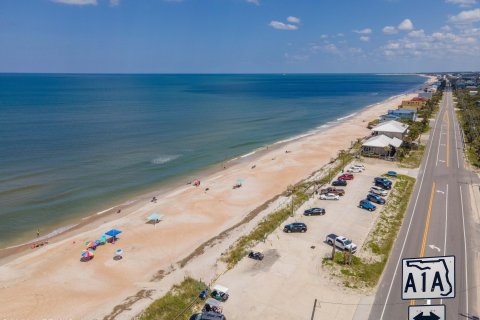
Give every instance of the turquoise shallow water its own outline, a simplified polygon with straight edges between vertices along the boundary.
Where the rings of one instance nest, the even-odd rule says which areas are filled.
[[[297,135],[357,111],[361,108],[417,87],[424,82],[424,78],[415,75],[329,74],[245,75],[86,75],[0,74],[0,247],[34,236],[38,227],[44,233],[51,227],[80,216],[87,215],[140,191],[219,162],[247,153],[254,149],[276,141]]]

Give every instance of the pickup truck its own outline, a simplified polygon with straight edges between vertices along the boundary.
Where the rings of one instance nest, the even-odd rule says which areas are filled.
[[[333,187],[328,187],[328,188],[320,190],[320,194],[325,194],[329,193],[334,194],[341,196],[343,196],[345,193],[345,191],[346,190]]]
[[[357,250],[357,245],[347,238],[343,236],[338,236],[335,234],[330,234],[326,236],[326,242],[331,245],[333,246],[335,244],[337,248],[348,251],[351,250],[354,254]]]

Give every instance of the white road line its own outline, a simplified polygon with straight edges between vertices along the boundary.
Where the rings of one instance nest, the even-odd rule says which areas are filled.
[[[397,262],[393,276],[391,282],[380,318],[380,320],[383,320],[383,318],[388,302],[396,275],[401,260],[412,223],[413,219],[415,215],[416,208],[420,194],[418,191],[414,205],[412,215],[409,222],[403,244]],[[424,169],[418,190],[420,191],[422,187],[426,170],[428,165],[428,162],[432,147],[434,142],[434,138],[439,118],[440,118],[440,114],[439,114],[432,133],[432,138],[431,138]]]
[[[455,117],[455,113],[453,109],[453,101],[452,103],[452,119],[454,130],[455,144],[456,152],[457,166],[458,170],[460,168],[459,163],[459,158],[458,153],[459,153],[458,149],[457,132],[455,128],[456,124]]]
[[[463,229],[464,242],[465,266],[465,283],[466,303],[466,313],[468,316],[469,312],[469,307],[468,302],[469,304],[468,297],[468,267],[467,250],[466,235],[465,222],[464,211],[463,202],[462,189],[461,185],[459,186],[460,190],[461,209],[462,213]]]
[[[439,151],[441,143],[442,132],[443,126],[443,122],[440,128],[440,131],[439,142],[437,150],[436,162],[435,166],[437,166],[439,161]],[[440,110],[438,119],[435,125],[434,130],[436,129],[437,122],[441,120],[440,119],[441,110]]]
[[[447,233],[448,217],[448,183],[446,186],[446,199],[445,216],[445,229],[444,231],[445,235],[443,255],[445,256],[446,254],[447,237]]]

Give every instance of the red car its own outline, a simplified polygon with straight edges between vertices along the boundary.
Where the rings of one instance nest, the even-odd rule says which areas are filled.
[[[353,180],[354,178],[353,174],[347,173],[345,173],[338,177],[338,180]]]

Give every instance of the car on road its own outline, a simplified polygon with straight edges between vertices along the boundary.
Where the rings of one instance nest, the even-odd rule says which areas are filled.
[[[379,204],[385,204],[385,198],[384,200],[381,196],[371,193],[369,194],[368,194],[366,199],[369,201]]]
[[[334,245],[342,250],[350,251],[351,250],[354,254],[357,250],[357,245],[355,244],[349,239],[343,236],[339,236],[335,234],[330,234],[326,236],[326,243],[327,243],[333,246]]]
[[[332,182],[332,186],[347,186],[347,184],[348,184],[346,180],[336,180]]]
[[[305,223],[297,222],[289,224],[288,224],[284,226],[283,231],[288,233],[295,232],[305,232],[307,231],[307,227]]]
[[[264,254],[260,252],[252,251],[250,251],[248,255],[248,257],[255,260],[259,260],[259,261],[263,260],[264,256]]]
[[[340,180],[353,180],[354,178],[353,174],[349,173],[345,173],[343,174],[336,179]]]
[[[190,317],[189,320],[226,320],[226,318],[223,314],[215,312],[209,311],[211,312],[204,312],[195,314]]]
[[[333,187],[327,187],[329,188],[322,189],[320,190],[320,194],[325,194],[329,193],[332,194],[336,194],[340,196],[343,196],[345,193],[345,191],[346,190]]]
[[[380,187],[374,186],[370,188],[370,193],[376,194],[382,196],[387,196],[388,194],[388,192],[382,188]]]
[[[325,193],[327,194],[321,194],[320,196],[320,200],[338,200],[341,198],[338,195],[329,193]]]
[[[315,208],[311,208],[304,211],[304,215],[306,216],[319,215],[324,215],[326,213],[325,209],[316,207]]]
[[[376,210],[376,206],[368,200],[365,199],[360,201],[359,206],[360,208],[365,209],[369,211],[374,211]]]
[[[352,173],[361,173],[363,170],[361,168],[355,167],[349,167],[351,168],[347,169],[347,172]]]

